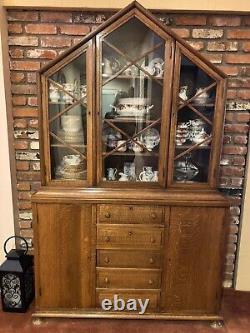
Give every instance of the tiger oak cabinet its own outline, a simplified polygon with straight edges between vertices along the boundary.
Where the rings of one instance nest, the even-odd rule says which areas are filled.
[[[228,225],[228,200],[216,190],[224,119],[225,75],[170,30],[163,25],[139,4],[134,2],[108,20],[80,42],[43,68],[39,74],[40,100],[40,143],[43,187],[32,197],[34,219],[36,286],[36,311],[33,317],[69,317],[183,319],[196,319],[213,320],[221,318],[220,309],[225,248]],[[104,311],[101,306],[103,299],[113,299],[115,294],[127,301],[131,299],[149,299],[149,304],[145,313],[140,315],[138,311]]]

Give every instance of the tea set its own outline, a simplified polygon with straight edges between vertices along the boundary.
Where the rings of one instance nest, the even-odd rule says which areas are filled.
[[[135,165],[132,161],[132,163],[128,162],[124,162],[124,172],[119,172],[119,177],[118,181],[124,182],[131,181],[153,182],[158,182],[158,172],[157,170],[153,171],[153,168],[150,166],[143,166],[142,171],[139,175],[138,179],[137,180],[135,169]],[[117,168],[107,168],[107,175],[106,180],[111,181],[116,181],[117,173]]]
[[[79,85],[75,79],[74,83],[63,83],[62,86],[65,91],[65,92],[58,87],[52,84],[50,84],[49,89],[49,94],[50,102],[55,103],[64,102],[62,103],[69,104],[73,104],[74,100],[74,95],[77,100],[79,98],[83,100],[84,103],[87,103],[87,85],[81,84]]]
[[[142,117],[146,115],[149,115],[150,111],[154,106],[155,105],[150,105],[148,104],[149,100],[146,98],[141,98],[137,97],[139,98],[123,98],[119,99],[118,104],[117,106],[112,105],[110,106],[114,109],[115,113],[121,117]]]
[[[188,141],[192,143],[199,144],[202,146],[207,146],[208,143],[204,140],[209,139],[210,135],[205,131],[205,122],[201,119],[193,119],[195,120],[190,120],[186,122],[182,122],[178,123],[176,131],[176,137],[175,141],[177,146],[180,146],[184,144]],[[204,141],[206,142],[202,143]]]
[[[199,168],[194,164],[191,158],[191,155],[189,154],[182,159],[175,161],[175,173],[174,175],[176,180],[179,181],[188,181],[192,180],[195,176],[197,176],[199,172]]]
[[[65,155],[62,159],[61,163],[57,168],[56,172],[56,176],[67,179],[83,179],[86,175],[85,165],[84,161],[79,154],[68,154],[70,155]]]

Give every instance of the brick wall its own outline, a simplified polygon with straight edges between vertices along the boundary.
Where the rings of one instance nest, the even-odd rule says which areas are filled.
[[[9,10],[8,15],[10,67],[11,71],[13,114],[14,122],[13,128],[15,140],[19,218],[20,234],[28,239],[32,245],[32,218],[30,196],[40,185],[40,172],[38,134],[38,115],[36,77],[36,72],[40,67],[72,45],[78,42],[84,36],[109,17],[111,13],[62,12],[36,11],[17,11]],[[165,14],[161,13],[157,15],[162,21],[190,43],[195,49],[199,51],[229,75],[227,98],[227,107],[223,154],[221,162],[221,168],[220,189],[232,198],[230,237],[228,247],[225,280],[225,286],[231,286],[233,277],[242,192],[243,185],[247,150],[250,97],[250,16],[209,15]]]

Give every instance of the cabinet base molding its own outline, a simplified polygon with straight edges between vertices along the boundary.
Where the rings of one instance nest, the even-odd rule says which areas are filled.
[[[99,311],[95,311],[91,310],[64,310],[56,311],[58,310],[51,311],[53,310],[47,311],[37,311],[32,314],[32,318],[73,318],[77,319],[82,318],[96,318],[103,319],[107,318],[118,319],[146,319],[153,320],[151,319],[173,320],[185,320],[216,321],[223,321],[223,317],[220,315],[201,315],[197,314],[184,315],[180,315],[168,313],[146,313],[142,315],[137,314],[133,314],[126,312],[119,313],[110,311],[108,312]]]

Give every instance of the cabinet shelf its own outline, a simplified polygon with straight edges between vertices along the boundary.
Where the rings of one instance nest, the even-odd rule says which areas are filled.
[[[131,117],[127,117],[129,118],[123,117],[125,118],[112,118],[114,119],[110,118],[111,119],[107,118],[104,118],[111,122],[116,123],[133,123],[138,122],[142,123],[151,124],[155,122],[157,120],[149,120],[141,118]]]
[[[175,145],[176,149],[182,149],[180,150],[184,149],[188,149],[194,146],[192,145],[182,145],[180,146],[176,145],[176,147]],[[195,150],[200,149],[200,150],[205,149],[211,149],[211,146],[209,145],[203,145],[205,146],[200,145],[199,147],[198,145],[195,149]]]
[[[151,79],[149,75],[148,77],[146,74],[142,76],[136,75],[135,76],[129,75],[131,76],[127,75],[119,75],[113,78],[114,79],[131,79],[129,80],[134,79]],[[113,75],[103,74],[102,73],[102,77],[105,78],[109,79],[109,78],[113,77]],[[158,80],[163,80],[163,77],[151,76]]]
[[[73,147],[76,148],[86,148],[87,146],[88,145],[80,144],[74,144],[68,143],[66,144],[68,145],[60,144],[53,144],[49,145],[52,147],[63,148],[67,148],[67,145]]]
[[[139,152],[115,152],[109,155],[110,156],[132,156],[153,157],[158,157],[159,155],[159,153],[157,152],[143,152],[145,153]],[[104,156],[110,152],[103,152],[102,156],[103,155]]]

